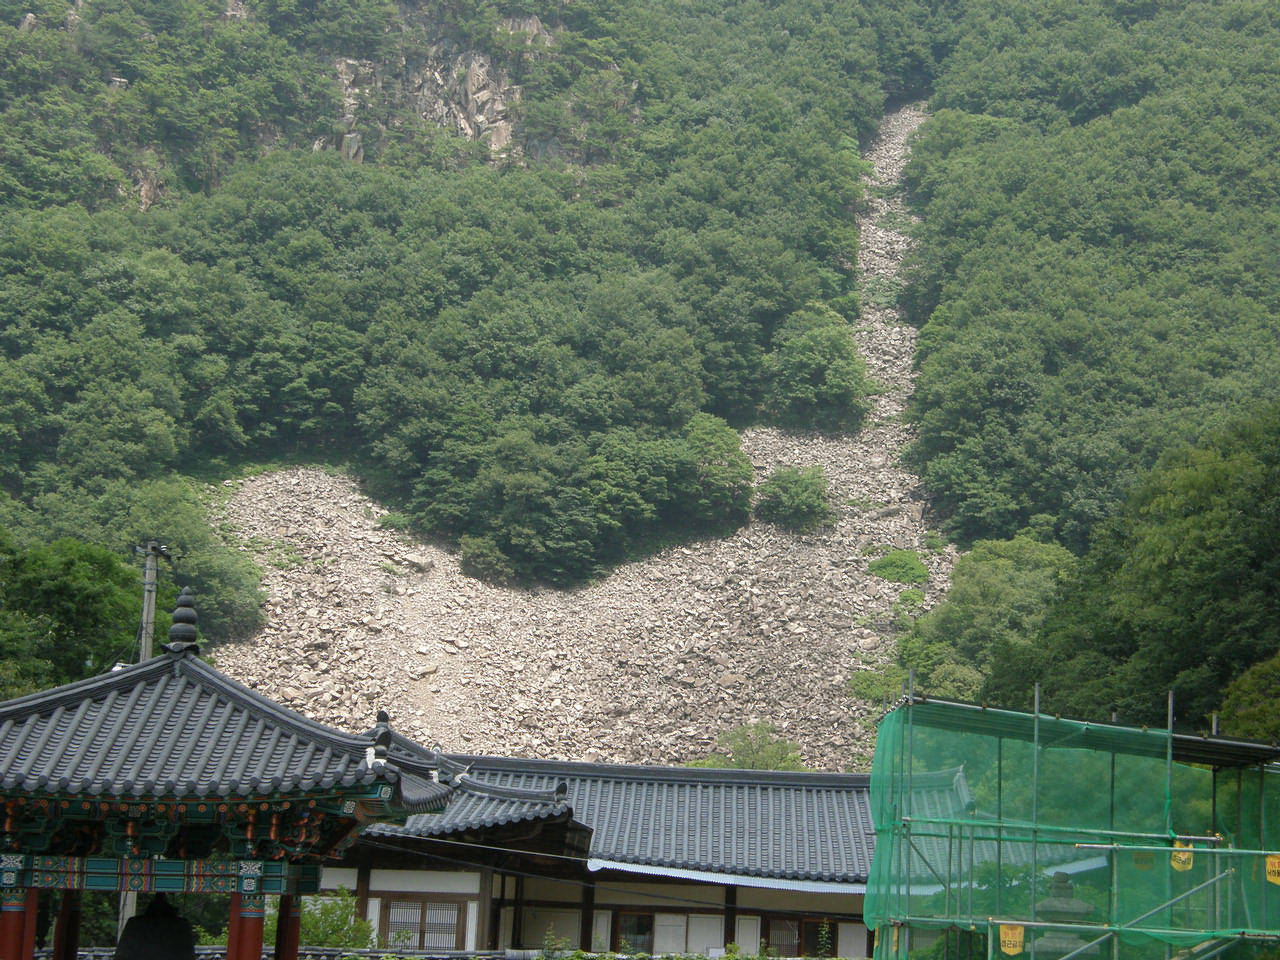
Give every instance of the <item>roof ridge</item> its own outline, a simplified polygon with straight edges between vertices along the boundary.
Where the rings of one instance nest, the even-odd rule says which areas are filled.
[[[296,713],[201,660],[195,644],[173,644],[172,648],[141,663],[122,666],[54,688],[25,695],[0,703],[0,727],[38,716],[48,716],[71,705],[114,696],[129,699],[144,687],[153,684],[167,685],[171,677],[200,688],[212,698],[226,701],[232,708],[268,717],[273,724],[329,750],[353,758],[353,768],[363,762],[366,751],[375,744],[372,734],[344,731]],[[393,758],[387,758],[383,767],[387,780],[400,780],[404,771]]]
[[[162,654],[142,663],[118,666],[101,673],[52,688],[23,695],[0,703],[0,722],[14,715],[22,715],[24,707],[32,703],[37,703],[50,710],[86,699],[83,692],[100,687],[106,692],[121,684],[120,677],[142,674],[163,673],[171,669],[171,661]]]
[[[816,771],[786,771],[727,768],[678,767],[669,765],[623,764],[459,754],[442,754],[440,758],[465,767],[474,775],[490,772],[503,773],[560,774],[577,778],[684,782],[693,784],[702,783],[764,783],[782,786],[869,786],[871,776],[867,773]]]
[[[567,804],[567,784],[560,782],[556,787],[547,789],[525,788],[492,783],[476,780],[468,771],[455,775],[451,782],[467,793],[494,799],[514,800],[534,803]]]

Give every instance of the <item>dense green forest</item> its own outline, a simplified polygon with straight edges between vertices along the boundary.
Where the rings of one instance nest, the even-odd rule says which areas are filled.
[[[949,603],[918,621],[900,645],[901,660],[930,692],[1028,707],[1037,680],[1049,710],[1163,724],[1170,689],[1180,723],[1203,729],[1225,700],[1224,728],[1238,734],[1275,737],[1280,728],[1260,707],[1280,692],[1275,656],[1279,652],[1280,436],[1280,153],[1280,17],[1269,3],[974,3],[943,27],[951,53],[939,67],[931,102],[935,112],[916,147],[905,179],[923,225],[905,305],[920,331],[918,388],[911,413],[921,432],[910,456],[957,541],[974,549],[957,565]]]
[[[201,596],[202,627],[216,639],[250,632],[258,615],[255,572],[205,522],[206,481],[287,458],[345,464],[417,532],[456,544],[469,571],[494,579],[574,584],[671,539],[731,530],[751,509],[750,472],[735,431],[753,422],[838,432],[858,427],[874,390],[847,334],[860,309],[854,273],[862,143],[889,102],[928,97],[933,114],[915,145],[905,180],[920,239],[901,301],[920,334],[911,464],[922,476],[946,532],[965,548],[950,602],[915,622],[899,651],[928,691],[1025,705],[1037,680],[1052,710],[1160,721],[1169,687],[1190,724],[1226,703],[1237,732],[1277,735],[1250,719],[1278,686],[1276,387],[1280,379],[1280,20],[1272,3],[1122,0],[648,0],[642,3],[424,0],[411,16],[391,2],[142,0],[0,2],[0,524],[5,530],[0,615],[6,658],[31,657],[2,678],[11,691],[96,668],[132,635],[114,611],[76,663],[54,663],[50,638],[77,629],[73,608],[37,610],[26,571],[58,567],[63,585],[124,575],[90,572],[101,548],[123,565],[134,542],[160,534]],[[366,91],[353,123],[365,147],[359,164],[330,149],[345,129],[334,58],[409,63],[437,38],[483,53],[519,87],[513,151],[500,155],[424,120],[380,87]],[[538,15],[553,39],[534,45],[504,27],[504,17]]]
[[[0,521],[11,533],[13,563],[62,536],[102,545],[127,558],[132,544],[152,535],[169,542],[182,578],[201,594],[202,628],[216,639],[250,632],[259,613],[254,570],[206,528],[203,484],[250,465],[293,459],[345,464],[396,510],[395,521],[456,544],[468,570],[493,579],[574,584],[670,539],[734,528],[750,510],[752,477],[735,428],[760,421],[839,431],[859,424],[872,389],[848,333],[857,316],[855,211],[861,198],[859,146],[891,94],[917,91],[927,81],[929,8],[912,0],[878,3],[582,3],[547,9],[523,3],[424,3],[411,15],[388,2],[251,2],[236,11],[203,1],[98,0],[86,5],[0,3],[4,121],[0,131]],[[366,146],[362,164],[331,150],[341,108],[335,56],[402,62],[439,37],[486,54],[520,86],[516,146],[556,144],[500,156],[398,108],[390,92],[370,91],[354,123]],[[503,17],[539,13],[553,40],[533,48],[503,26]]]

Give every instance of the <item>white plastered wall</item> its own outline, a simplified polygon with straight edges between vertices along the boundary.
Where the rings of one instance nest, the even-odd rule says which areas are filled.
[[[374,868],[370,870],[369,885],[371,890],[385,892],[391,891],[409,893],[436,893],[454,896],[478,895],[480,891],[481,875],[477,872],[447,871],[398,870]]]
[[[543,907],[524,907],[523,921],[525,945],[530,948],[546,945],[549,936],[554,949],[559,949],[561,943],[566,942],[574,948],[579,942],[581,922],[581,910]]]
[[[855,922],[842,922],[838,924],[836,949],[838,957],[854,959],[867,957],[867,928],[864,924]]]
[[[738,887],[738,908],[765,912],[782,911],[801,913],[812,915],[831,914],[857,915],[862,913],[864,898],[861,894],[818,893],[750,887]]]

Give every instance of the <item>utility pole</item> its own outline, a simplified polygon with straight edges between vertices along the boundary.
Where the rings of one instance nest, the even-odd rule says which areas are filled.
[[[169,558],[168,546],[150,538],[144,546],[134,548],[136,554],[141,554],[144,558],[143,603],[141,622],[139,664],[152,658],[157,588],[158,558],[162,556]],[[119,901],[117,939],[122,935],[127,921],[137,913],[137,892],[127,891],[121,893]]]
[[[140,635],[140,650],[139,663],[148,660],[153,656],[153,644],[157,583],[157,559],[161,556],[168,558],[168,547],[151,538],[143,547],[135,547],[135,552],[144,555],[144,589],[142,619]]]

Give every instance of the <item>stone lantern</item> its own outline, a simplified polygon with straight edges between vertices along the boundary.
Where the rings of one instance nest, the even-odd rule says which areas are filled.
[[[1035,915],[1038,919],[1056,923],[1083,923],[1094,910],[1094,906],[1074,896],[1073,886],[1067,874],[1061,871],[1055,873],[1051,881],[1049,896],[1035,903]],[[1082,956],[1097,954],[1099,949],[1098,944],[1081,951],[1087,941],[1083,938],[1064,930],[1052,929],[1034,941],[1034,956],[1039,960],[1050,960],[1080,951]]]

